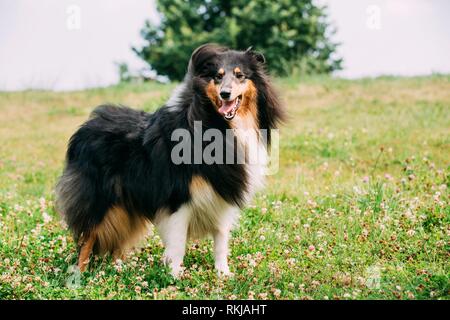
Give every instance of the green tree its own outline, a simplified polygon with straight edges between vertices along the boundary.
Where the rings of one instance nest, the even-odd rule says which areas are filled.
[[[313,0],[167,0],[158,0],[157,8],[162,17],[161,24],[155,25],[147,21],[141,33],[146,42],[146,46],[132,49],[159,74],[168,76],[171,80],[181,80],[186,72],[186,65],[191,53],[198,46],[210,41],[236,49],[245,49],[252,45],[255,50],[263,52],[267,59],[269,69],[272,73],[282,76],[294,73],[327,73],[341,68],[342,60],[334,56],[337,45],[329,38],[336,32],[327,21],[326,8],[316,5]]]
[[[131,78],[131,76],[128,65],[126,63],[122,62],[118,62],[117,61],[116,66],[118,70],[120,82],[130,82]]]

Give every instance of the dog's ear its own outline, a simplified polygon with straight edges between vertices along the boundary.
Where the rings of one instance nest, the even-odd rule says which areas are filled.
[[[190,58],[188,70],[192,75],[202,73],[205,67],[209,62],[213,62],[214,57],[215,57],[220,53],[226,51],[227,49],[216,44],[208,43],[201,46],[194,50]]]
[[[251,46],[244,52],[248,55],[252,57],[258,62],[262,64],[264,64],[266,61],[265,56],[261,53],[253,50],[252,46]]]

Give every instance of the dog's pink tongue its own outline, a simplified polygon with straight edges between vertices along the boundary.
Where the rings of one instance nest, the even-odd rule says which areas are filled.
[[[235,103],[234,99],[233,101],[223,101],[221,106],[218,111],[220,113],[224,115],[230,112],[233,108],[235,104]]]

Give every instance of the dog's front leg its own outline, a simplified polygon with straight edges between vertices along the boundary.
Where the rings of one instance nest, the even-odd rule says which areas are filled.
[[[228,244],[231,232],[231,231],[236,224],[239,216],[239,208],[233,207],[224,212],[221,219],[216,231],[213,234],[214,244],[215,266],[219,276],[233,276],[233,273],[230,272],[228,264],[229,246]]]
[[[215,267],[220,277],[221,276],[229,276],[233,274],[229,271],[228,260],[228,255],[229,251],[228,247],[229,235],[230,231],[218,231],[213,235],[214,239],[214,247],[215,263]]]
[[[171,269],[171,274],[175,277],[179,277],[183,270],[182,264],[185,253],[188,227],[190,218],[190,211],[186,208],[179,208],[181,209],[171,214],[165,213],[157,220],[156,226],[164,244],[165,250],[163,258],[163,262]]]

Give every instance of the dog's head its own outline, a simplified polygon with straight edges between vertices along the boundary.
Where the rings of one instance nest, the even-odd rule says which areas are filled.
[[[245,114],[251,108],[257,108],[258,90],[258,84],[264,76],[263,67],[265,60],[264,56],[260,53],[254,51],[250,48],[245,51],[238,51],[232,50],[212,44],[206,44],[196,49],[192,54],[189,65],[189,74],[200,81],[198,82],[203,84],[201,88],[214,107],[216,112],[220,114],[225,120],[231,120],[238,114]]]

